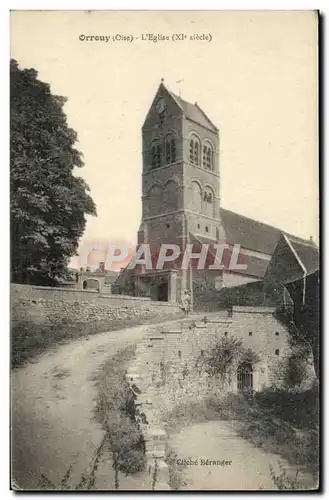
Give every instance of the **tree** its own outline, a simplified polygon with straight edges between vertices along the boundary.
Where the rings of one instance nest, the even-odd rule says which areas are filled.
[[[50,85],[37,79],[38,72],[34,69],[21,70],[15,60],[10,61],[10,76],[11,94],[10,98],[11,114],[11,135],[10,139],[11,165],[10,187],[11,191],[11,276],[13,282],[55,285],[60,278],[66,278],[69,258],[76,254],[79,239],[83,234],[86,224],[85,214],[96,215],[96,206],[88,193],[89,188],[83,179],[72,174],[74,168],[83,166],[82,155],[74,146],[77,139],[77,133],[68,127],[66,115],[63,110],[66,98],[51,94]]]

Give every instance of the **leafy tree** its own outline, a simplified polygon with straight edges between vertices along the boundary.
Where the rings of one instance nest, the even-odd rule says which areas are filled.
[[[34,69],[21,70],[15,60],[10,61],[10,76],[11,94],[10,98],[11,114],[11,135],[10,139],[11,161],[11,176],[10,180],[11,200],[11,263],[12,281],[22,283],[54,285],[61,278],[67,278],[67,266],[70,257],[76,254],[79,239],[83,234],[86,224],[85,214],[96,215],[95,204],[88,193],[89,188],[83,179],[72,174],[74,168],[83,166],[82,155],[74,146],[77,139],[77,133],[68,127],[66,115],[63,110],[66,98],[51,94],[50,85],[37,79],[38,72]]]

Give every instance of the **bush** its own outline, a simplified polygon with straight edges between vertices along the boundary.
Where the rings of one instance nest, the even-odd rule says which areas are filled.
[[[203,357],[200,356],[196,363],[199,368],[199,371],[203,369],[211,376],[216,376],[218,375],[224,379],[235,363],[247,363],[254,364],[259,361],[259,357],[250,349],[244,349],[242,340],[231,337],[222,337],[217,342],[215,346],[210,350],[210,352]]]
[[[297,353],[295,352],[287,359],[286,364],[284,368],[284,385],[289,388],[297,386],[301,384],[305,379],[307,375],[307,361]]]

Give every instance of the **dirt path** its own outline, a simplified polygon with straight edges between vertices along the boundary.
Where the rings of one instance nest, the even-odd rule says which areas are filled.
[[[61,346],[54,352],[47,353],[25,366],[12,371],[12,477],[20,488],[27,489],[39,488],[39,479],[43,472],[53,483],[58,484],[70,465],[72,465],[72,483],[77,484],[81,474],[88,465],[95,450],[99,445],[103,436],[102,428],[93,418],[94,401],[96,393],[93,379],[98,368],[112,355],[129,344],[138,342],[154,325],[135,327],[113,332],[98,334]],[[103,478],[101,486],[105,489],[107,480]],[[111,483],[106,486],[112,490],[113,484],[111,478]]]
[[[277,489],[270,476],[269,469],[270,465],[279,473],[279,465],[280,461],[285,468],[289,469],[289,475],[294,476],[296,472],[280,456],[264,452],[261,448],[256,448],[251,444],[237,435],[232,422],[222,421],[210,421],[210,422],[195,424],[184,429],[171,438],[171,445],[177,454],[177,460],[191,460],[191,464],[186,466],[182,472],[182,478],[185,483],[179,489],[188,490],[258,490],[262,489],[269,490]],[[305,488],[310,487],[310,478],[304,478]],[[218,464],[210,463],[210,461],[218,461]],[[228,462],[222,466],[222,461]]]

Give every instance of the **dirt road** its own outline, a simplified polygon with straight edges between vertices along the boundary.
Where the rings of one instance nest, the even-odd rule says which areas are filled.
[[[25,489],[39,488],[39,482],[42,472],[54,483],[58,484],[70,465],[72,465],[72,483],[77,484],[81,474],[88,465],[95,450],[99,445],[104,434],[101,427],[93,418],[94,400],[96,396],[96,390],[93,379],[97,370],[105,360],[122,348],[129,344],[138,342],[153,326],[140,326],[119,331],[98,334],[61,346],[54,352],[47,353],[25,366],[13,371],[12,376],[12,478],[19,487]],[[107,486],[112,490],[112,484]]]
[[[185,428],[179,433],[173,436],[171,440],[171,445],[177,454],[177,461],[190,460],[182,472],[183,483],[180,489],[185,490],[273,490],[277,489],[270,476],[270,466],[272,466],[277,475],[280,475],[280,462],[291,478],[295,477],[296,469],[292,467],[280,456],[266,452],[259,448],[255,448],[252,444],[238,436],[234,428],[233,422],[223,421],[211,421],[209,422],[196,424]],[[311,476],[305,474],[299,479],[305,489],[315,487]]]

